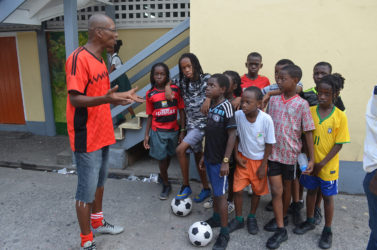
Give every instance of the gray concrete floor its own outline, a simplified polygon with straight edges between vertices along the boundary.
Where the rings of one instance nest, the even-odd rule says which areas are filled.
[[[74,197],[77,179],[76,175],[62,175],[55,173],[6,168],[0,168],[0,226],[0,249],[78,249],[80,241],[79,232],[74,206]],[[102,236],[96,237],[97,249],[197,249],[188,242],[187,231],[192,223],[208,218],[212,213],[211,209],[204,209],[201,204],[194,204],[192,213],[186,217],[176,217],[170,210],[170,200],[178,190],[178,185],[173,185],[173,192],[169,200],[161,201],[157,198],[161,188],[158,184],[153,183],[133,182],[122,179],[109,179],[105,186],[104,207],[104,213],[107,220],[125,227],[125,232],[115,236]],[[333,227],[334,236],[332,249],[365,249],[369,235],[367,202],[364,196],[338,195],[335,199],[335,213]],[[257,216],[260,232],[255,236],[251,236],[244,230],[233,232],[227,249],[265,249],[265,243],[272,233],[263,231],[263,226],[273,215],[263,209],[271,197],[265,196],[261,201]],[[280,249],[318,249],[317,244],[324,222],[314,230],[301,237],[292,233],[293,226],[288,224],[289,240],[281,245]],[[249,199],[245,191],[244,198],[244,215],[248,215]],[[192,183],[195,195],[200,189],[199,183]],[[214,243],[214,238],[209,246],[201,249],[210,249]],[[214,229],[215,237],[218,233],[218,229]]]

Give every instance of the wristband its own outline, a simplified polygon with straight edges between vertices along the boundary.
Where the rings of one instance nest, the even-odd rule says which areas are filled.
[[[186,130],[187,129],[184,128],[180,129],[180,132],[185,132]]]

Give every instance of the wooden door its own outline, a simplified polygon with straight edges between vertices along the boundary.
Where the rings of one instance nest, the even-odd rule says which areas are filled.
[[[0,47],[1,51],[0,56],[0,123],[5,124],[25,124],[25,119],[24,115],[22,95],[21,91],[19,70],[15,37],[0,37]]]

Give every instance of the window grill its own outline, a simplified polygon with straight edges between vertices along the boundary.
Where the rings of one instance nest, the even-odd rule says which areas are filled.
[[[190,0],[112,0],[115,10],[115,17],[117,29],[153,28],[172,28],[185,19],[190,16]],[[87,24],[89,17],[95,13],[105,13],[105,5],[97,5],[78,10],[78,28],[82,30],[87,29]],[[60,16],[47,21],[47,29],[63,29],[64,25],[64,16]]]

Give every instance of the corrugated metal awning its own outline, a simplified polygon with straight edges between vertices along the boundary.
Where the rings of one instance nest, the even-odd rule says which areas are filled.
[[[3,8],[0,12],[0,16],[6,17],[2,23],[12,24],[33,25],[41,25],[42,22],[49,20],[56,17],[64,15],[64,0],[27,0],[14,10],[10,8]],[[109,0],[77,0],[77,9],[80,9],[100,4],[106,4],[113,5]],[[7,11],[12,13],[1,13]]]

